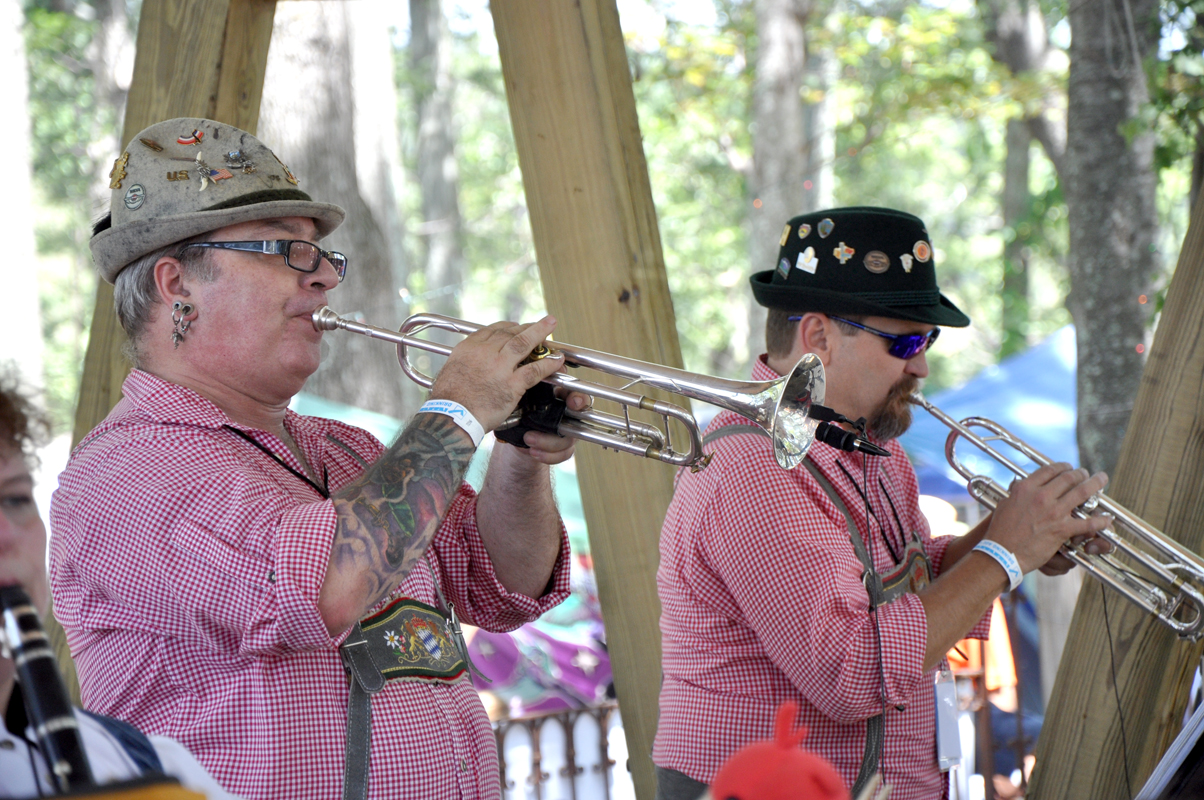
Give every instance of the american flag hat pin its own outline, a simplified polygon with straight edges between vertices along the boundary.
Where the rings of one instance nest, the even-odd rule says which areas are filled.
[[[210,182],[214,182],[232,177],[232,173],[225,169],[212,169],[205,161],[203,157],[203,153],[198,152],[195,160],[197,167],[197,172],[201,183],[199,191],[204,191]]]

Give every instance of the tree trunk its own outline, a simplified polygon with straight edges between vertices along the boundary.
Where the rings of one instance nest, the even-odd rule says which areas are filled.
[[[421,195],[423,221],[419,232],[424,242],[425,310],[459,317],[459,295],[468,272],[462,245],[462,220],[458,200],[459,174],[455,150],[456,131],[452,113],[455,89],[450,35],[440,0],[410,0],[411,38],[409,52],[414,91],[413,101],[416,112],[416,166]]]
[[[389,136],[372,136],[363,126],[392,123],[395,101],[391,68],[379,57],[376,69],[370,69],[372,52],[390,54],[387,34],[379,24],[371,26],[372,8],[351,10],[352,3],[324,2],[280,5],[276,12],[261,108],[259,136],[301,179],[301,188],[317,200],[336,203],[348,211],[345,223],[323,243],[350,256],[347,279],[329,295],[330,305],[343,314],[357,314],[373,325],[396,328],[400,323],[397,270],[399,223],[389,217],[397,211],[390,180],[382,180],[379,165],[387,165],[386,175],[393,174],[397,158]],[[324,337],[322,365],[306,384],[306,391],[337,401],[405,419],[415,410],[417,391],[399,370],[393,348],[363,337],[333,332]],[[360,152],[366,144],[376,148],[375,152]],[[360,167],[373,171],[362,176]]]
[[[1159,32],[1157,3],[1152,0],[1099,0],[1071,5],[1069,17],[1072,30],[1065,193],[1069,213],[1071,291],[1067,304],[1075,320],[1078,346],[1078,439],[1081,465],[1092,471],[1114,469],[1141,377],[1148,310],[1137,299],[1148,292],[1158,263],[1156,191],[1157,178],[1153,165],[1154,134],[1143,130],[1128,141],[1121,129],[1149,99],[1143,60],[1156,52]]]
[[[1026,348],[1029,313],[1027,258],[1028,241],[1036,234],[1031,225],[1031,197],[1028,184],[1030,172],[1030,146],[1034,136],[1034,128],[1048,128],[1048,122],[1040,117],[1030,119],[1012,119],[1007,124],[1002,208],[1004,236],[1002,299],[1002,343],[998,357],[1003,358]],[[1046,65],[1051,48],[1045,20],[1039,7],[1029,0],[979,0],[978,7],[983,21],[985,37],[992,47],[992,56],[1015,76],[1041,69]],[[1056,166],[1061,163],[1063,140],[1044,131],[1044,138],[1040,140]]]
[[[1002,208],[1005,236],[1003,260],[1002,305],[1002,342],[999,359],[1026,349],[1029,315],[1029,279],[1027,267],[1028,243],[1033,233],[1030,218],[1031,198],[1028,187],[1030,168],[1029,150],[1031,135],[1025,123],[1017,118],[1008,121],[1006,129],[1006,151]]]
[[[810,0],[756,0],[757,44],[753,98],[753,159],[748,180],[753,206],[750,216],[750,256],[753,272],[775,268],[781,231],[789,218],[818,207],[817,203],[831,200],[834,138],[827,90],[834,78],[834,61],[826,54],[808,54],[806,28],[816,9]],[[765,311],[748,295],[750,356],[763,352]],[[824,98],[818,105],[804,102],[803,92],[809,80]]]

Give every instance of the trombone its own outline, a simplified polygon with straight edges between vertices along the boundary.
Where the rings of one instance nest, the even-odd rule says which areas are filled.
[[[1180,637],[1194,642],[1204,637],[1204,559],[1179,544],[1103,494],[1096,494],[1072,513],[1080,518],[1105,512],[1113,517],[1113,530],[1106,529],[1097,534],[1114,545],[1113,553],[1101,555],[1089,554],[1082,545],[1067,543],[1061,549],[1062,554],[1171,628]],[[990,510],[1009,495],[1007,491],[990,477],[977,474],[958,459],[955,449],[959,439],[964,439],[1020,478],[1026,478],[1030,473],[987,443],[1001,442],[1040,466],[1051,464],[1051,460],[993,421],[982,417],[969,417],[958,422],[929,402],[918,392],[909,398],[912,403],[923,408],[951,429],[944,449],[950,466],[967,480],[967,490],[977,501]],[[988,435],[978,436],[974,428],[985,430]]]
[[[702,435],[698,423],[687,408],[626,391],[637,383],[734,411],[771,434],[776,460],[786,470],[799,464],[814,441],[818,421],[808,417],[812,404],[822,404],[825,391],[824,369],[818,356],[806,354],[787,376],[771,381],[736,381],[702,375],[557,342],[552,350],[541,348],[530,356],[538,359],[554,352],[564,355],[567,367],[584,367],[630,380],[621,389],[581,380],[559,371],[543,382],[622,405],[622,417],[588,408],[581,411],[565,410],[557,433],[612,449],[700,471],[711,459],[703,451]],[[427,389],[435,382],[408,361],[409,347],[446,356],[453,348],[416,336],[434,328],[468,336],[485,326],[441,315],[419,313],[406,319],[398,331],[375,327],[339,315],[325,305],[312,312],[313,326],[320,331],[339,329],[396,344],[399,364],[409,378]],[[664,429],[631,419],[632,408],[648,410],[661,417]],[[688,433],[684,449],[673,449],[669,421],[677,420]],[[522,404],[498,429],[515,426],[522,420]]]

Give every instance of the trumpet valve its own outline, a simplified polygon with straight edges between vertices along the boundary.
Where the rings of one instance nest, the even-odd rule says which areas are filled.
[[[546,346],[541,344],[534,349],[523,361],[524,364],[541,360],[553,354],[552,353],[551,349]]]

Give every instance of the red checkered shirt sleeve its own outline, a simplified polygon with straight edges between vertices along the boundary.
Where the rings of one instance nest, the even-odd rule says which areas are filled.
[[[538,599],[508,591],[498,578],[477,526],[476,515],[479,498],[469,486],[463,485],[428,552],[439,576],[440,587],[448,601],[454,605],[458,616],[466,623],[494,632],[506,632],[532,621],[567,598],[570,593],[570,552],[566,529],[560,521],[560,549],[551,577],[543,594]]]

